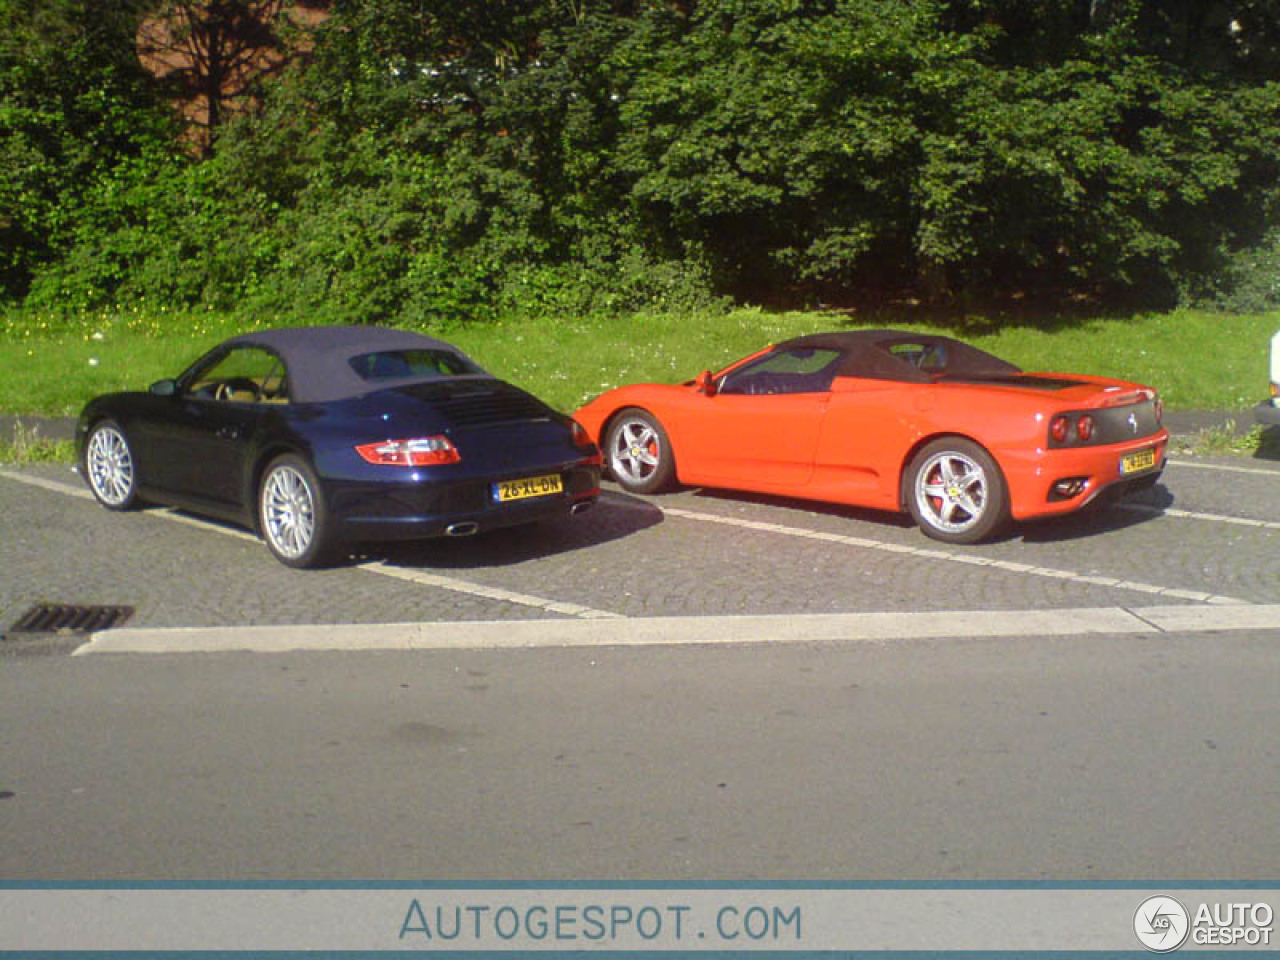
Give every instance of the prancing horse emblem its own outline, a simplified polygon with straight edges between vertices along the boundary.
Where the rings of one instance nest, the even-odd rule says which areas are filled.
[[[1135,436],[1138,432],[1138,422],[1135,414],[1130,413],[1127,418],[1127,422],[1132,432]]]

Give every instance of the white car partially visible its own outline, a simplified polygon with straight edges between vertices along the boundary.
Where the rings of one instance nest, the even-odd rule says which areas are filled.
[[[1270,397],[1257,405],[1254,410],[1256,422],[1266,425],[1280,425],[1280,332],[1277,332],[1270,342]]]

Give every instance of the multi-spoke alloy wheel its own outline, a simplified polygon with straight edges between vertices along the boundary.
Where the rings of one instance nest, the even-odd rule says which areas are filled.
[[[908,477],[907,505],[917,524],[930,537],[952,543],[973,543],[992,535],[1007,519],[1008,510],[1006,485],[998,466],[986,451],[972,442],[958,438],[943,438],[924,447],[912,462]]]
[[[666,432],[656,418],[647,412],[636,408],[630,408],[621,412],[610,425],[605,445],[611,473],[616,481],[626,490],[641,493],[655,492],[669,485],[674,475],[674,458]]]
[[[108,509],[121,510],[131,507],[136,501],[136,472],[131,448],[121,428],[113,421],[104,421],[93,427],[86,444],[84,458],[85,475],[95,497]]]
[[[262,534],[274,555],[288,566],[305,567],[320,565],[327,557],[329,548],[327,531],[328,523],[318,482],[308,465],[299,457],[288,455],[273,461],[263,476],[259,497],[259,517]]]

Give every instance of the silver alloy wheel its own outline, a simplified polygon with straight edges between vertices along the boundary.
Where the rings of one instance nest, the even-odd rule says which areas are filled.
[[[966,532],[981,521],[988,507],[988,480],[983,467],[966,455],[953,451],[943,451],[931,456],[916,474],[914,495],[920,515],[937,529],[952,534]]]
[[[287,464],[281,464],[273,468],[263,483],[261,495],[261,514],[264,533],[278,553],[287,558],[296,559],[302,556],[312,544],[316,524],[314,495],[306,479],[297,469]]]
[[[120,430],[112,424],[106,424],[95,429],[88,441],[85,458],[88,480],[95,494],[108,506],[121,507],[128,503],[133,493],[135,477],[132,455],[126,439]]]
[[[645,483],[659,468],[662,451],[662,441],[652,424],[640,417],[629,417],[621,422],[614,430],[610,461],[611,470],[621,483],[633,485]]]

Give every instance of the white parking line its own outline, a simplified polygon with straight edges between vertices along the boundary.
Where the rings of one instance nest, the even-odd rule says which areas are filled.
[[[82,499],[94,500],[92,493],[86,489],[37,476],[33,476],[0,468],[0,476],[18,482]]]
[[[1258,528],[1280,530],[1280,522],[1258,520],[1233,516],[1181,510],[1172,508],[1161,508],[1135,503],[1133,504],[1118,504],[1120,508],[1155,516],[1161,515],[1185,519],[1191,519]]]
[[[217,533],[227,536],[255,543],[261,542],[258,537],[244,530],[224,524],[208,520],[182,513],[175,509],[166,508],[148,510],[147,515],[154,516]]]
[[[355,569],[436,588],[481,598],[500,601],[573,617],[592,620],[622,618],[620,614],[483,585],[413,569],[390,566],[381,562],[368,562],[357,565]],[[148,511],[148,515],[196,527],[226,536],[258,543],[260,538],[239,528],[198,518],[170,509]],[[88,490],[45,478],[0,469],[0,477],[81,499],[95,500]]]
[[[664,513],[673,517],[801,538],[831,542],[859,548],[990,568],[1020,574],[1066,580],[1082,584],[1110,587],[1147,594],[1212,604],[1231,605],[1245,605],[1247,601],[1202,591],[1168,587],[1127,579],[1082,574],[1078,572],[995,559],[969,553],[956,553],[941,549],[915,547],[832,533],[692,511],[674,507],[660,506]],[[659,506],[650,501],[644,501],[651,506]]]
[[[1173,466],[1216,471],[1267,476],[1275,479],[1280,478],[1280,469],[1251,468],[1173,459],[1168,459],[1168,464]]]
[[[1153,636],[1210,631],[1275,631],[1280,623],[1280,605],[1211,607],[1182,605],[1128,609],[1116,607],[1074,609],[742,616],[664,617],[589,622],[579,619],[507,621],[460,621],[427,623],[143,629],[123,628],[99,632],[74,652],[77,656],[116,653],[258,652],[384,650],[437,650],[682,645],[850,643],[937,639],[1001,638],[1041,640],[1045,638],[1094,635]]]
[[[627,619],[622,615],[577,604],[556,601],[494,587],[485,586],[412,568],[389,566],[379,560],[358,565],[360,569],[395,578],[483,598],[536,608],[573,617],[595,620],[606,619]]]

